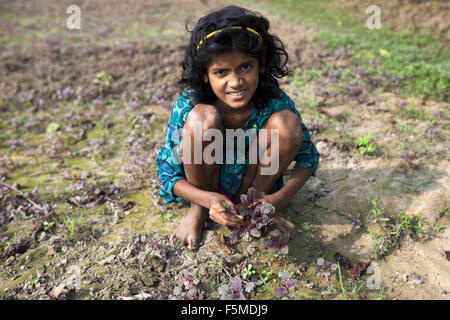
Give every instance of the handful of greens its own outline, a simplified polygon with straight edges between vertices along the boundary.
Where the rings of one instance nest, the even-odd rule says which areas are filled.
[[[235,243],[237,240],[242,239],[249,241],[255,238],[259,238],[272,220],[271,216],[275,213],[275,208],[272,204],[260,201],[263,197],[263,193],[259,193],[255,188],[251,187],[248,191],[247,195],[241,195],[241,203],[236,206],[237,209],[240,215],[245,216],[242,224],[234,229],[230,234],[230,240]]]

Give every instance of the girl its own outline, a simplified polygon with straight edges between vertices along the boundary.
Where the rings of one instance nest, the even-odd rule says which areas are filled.
[[[284,207],[311,175],[315,175],[319,160],[319,154],[310,139],[310,135],[292,101],[280,88],[276,79],[289,74],[286,66],[288,56],[281,41],[275,36],[268,33],[269,21],[258,14],[236,6],[229,6],[211,13],[200,19],[193,31],[182,64],[183,72],[180,80],[181,94],[176,100],[169,120],[165,144],[158,154],[157,161],[158,176],[162,185],[159,193],[167,203],[172,201],[189,202],[191,209],[170,238],[174,243],[198,246],[207,218],[226,226],[236,226],[244,218],[236,213],[233,202],[239,202],[241,194],[246,194],[250,186],[265,194],[262,201],[269,202],[277,209]],[[246,158],[243,164],[234,154],[233,161],[200,162],[195,159],[195,153],[202,155],[208,145],[205,141],[205,134],[214,130],[224,133],[227,129],[255,130],[258,141],[266,141],[266,158],[258,157],[256,163],[248,162],[250,141],[245,141]],[[297,162],[288,180],[284,185],[282,174],[293,160]],[[276,215],[273,220],[285,229],[293,228],[292,224]],[[268,175],[262,172],[274,164],[273,155],[278,161],[275,173]],[[275,130],[278,134],[276,142],[271,134]],[[222,146],[227,145],[225,133]]]

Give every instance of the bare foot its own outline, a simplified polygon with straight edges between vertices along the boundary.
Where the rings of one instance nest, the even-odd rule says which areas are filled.
[[[192,205],[187,215],[183,219],[180,224],[171,236],[171,241],[175,246],[182,245],[186,245],[190,248],[197,249],[200,242],[205,223],[208,217],[208,210],[198,205]]]

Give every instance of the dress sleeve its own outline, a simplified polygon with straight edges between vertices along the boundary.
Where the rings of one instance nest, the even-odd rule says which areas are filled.
[[[294,159],[296,162],[294,167],[303,167],[307,168],[311,171],[313,176],[315,176],[319,162],[320,155],[311,139],[310,133],[302,121],[302,127],[303,137],[302,144],[295,158]]]
[[[193,108],[192,102],[191,102],[184,93],[178,97],[175,102],[171,113],[167,128],[165,143],[158,154],[156,161],[157,171],[158,177],[161,184],[159,195],[165,199],[165,204],[174,201],[186,203],[183,199],[173,194],[173,188],[176,182],[186,178],[184,169],[179,152],[179,146],[181,135],[181,130],[184,126],[188,114]]]
[[[315,177],[318,166],[320,155],[316,148],[315,144],[312,142],[310,134],[307,128],[303,122],[300,114],[296,108],[294,102],[283,91],[282,93],[283,98],[281,100],[289,105],[289,109],[297,115],[301,123],[303,135],[302,143],[300,148],[294,159],[295,163],[294,167],[304,167],[310,170]]]

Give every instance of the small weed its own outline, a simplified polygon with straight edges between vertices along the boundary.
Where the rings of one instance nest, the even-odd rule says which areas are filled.
[[[375,259],[381,258],[385,255],[402,240],[404,236],[418,235],[419,233],[427,231],[427,228],[423,226],[423,221],[420,215],[410,215],[403,212],[399,221],[393,218],[389,218],[384,211],[380,208],[381,204],[381,201],[372,200],[372,207],[370,211],[369,221],[373,223],[373,228],[368,230],[369,234],[376,240],[376,243],[372,250]]]
[[[70,239],[74,238],[75,234],[75,220],[74,218],[70,218],[63,216],[62,217],[63,223],[63,227],[67,234]]]
[[[262,277],[263,275],[264,277],[265,278],[261,278],[265,281],[269,281],[269,280],[273,273],[273,270],[261,270]]]
[[[104,70],[96,74],[96,79],[100,80],[101,81],[106,85],[108,86],[111,82],[113,79],[111,75],[108,75]]]
[[[422,219],[420,215],[414,215],[412,214],[410,215],[403,212],[401,218],[400,226],[398,227],[402,230],[415,232],[413,233],[417,234],[428,231],[426,227],[423,227],[423,223]]]
[[[384,218],[384,212],[379,207],[381,204],[381,200],[372,200],[372,207],[370,211],[371,215],[370,220],[371,218],[372,222],[377,223],[386,221],[389,219]]]
[[[385,255],[389,252],[391,248],[395,246],[397,242],[398,234],[396,233],[395,222],[392,218],[388,218],[385,213],[380,207],[382,203],[380,200],[376,201],[372,199],[372,207],[370,211],[369,221],[373,223],[374,227],[368,230],[369,234],[376,240],[376,244],[372,249],[375,259],[379,259]]]
[[[252,275],[256,273],[257,272],[253,269],[251,268],[253,267],[252,264],[247,264],[246,268],[244,270],[243,278],[246,279],[247,277]]]
[[[308,222],[304,222],[301,226],[302,226],[302,230],[299,230],[299,232],[304,232],[304,236],[305,240],[307,240],[313,237],[313,234],[311,229],[313,225],[312,224]]]
[[[51,229],[55,224],[55,222],[54,221],[48,222],[49,221],[44,221],[43,223],[44,231],[47,231]]]
[[[16,243],[17,239],[17,234],[14,232],[12,239],[7,239],[9,238],[4,239],[0,239],[0,242],[4,242],[2,243],[0,243],[0,247],[1,251],[5,251],[12,245]]]
[[[361,155],[368,154],[373,154],[376,152],[376,148],[372,143],[372,138],[371,134],[369,134],[359,137],[355,140],[356,145],[356,149],[358,150]]]

